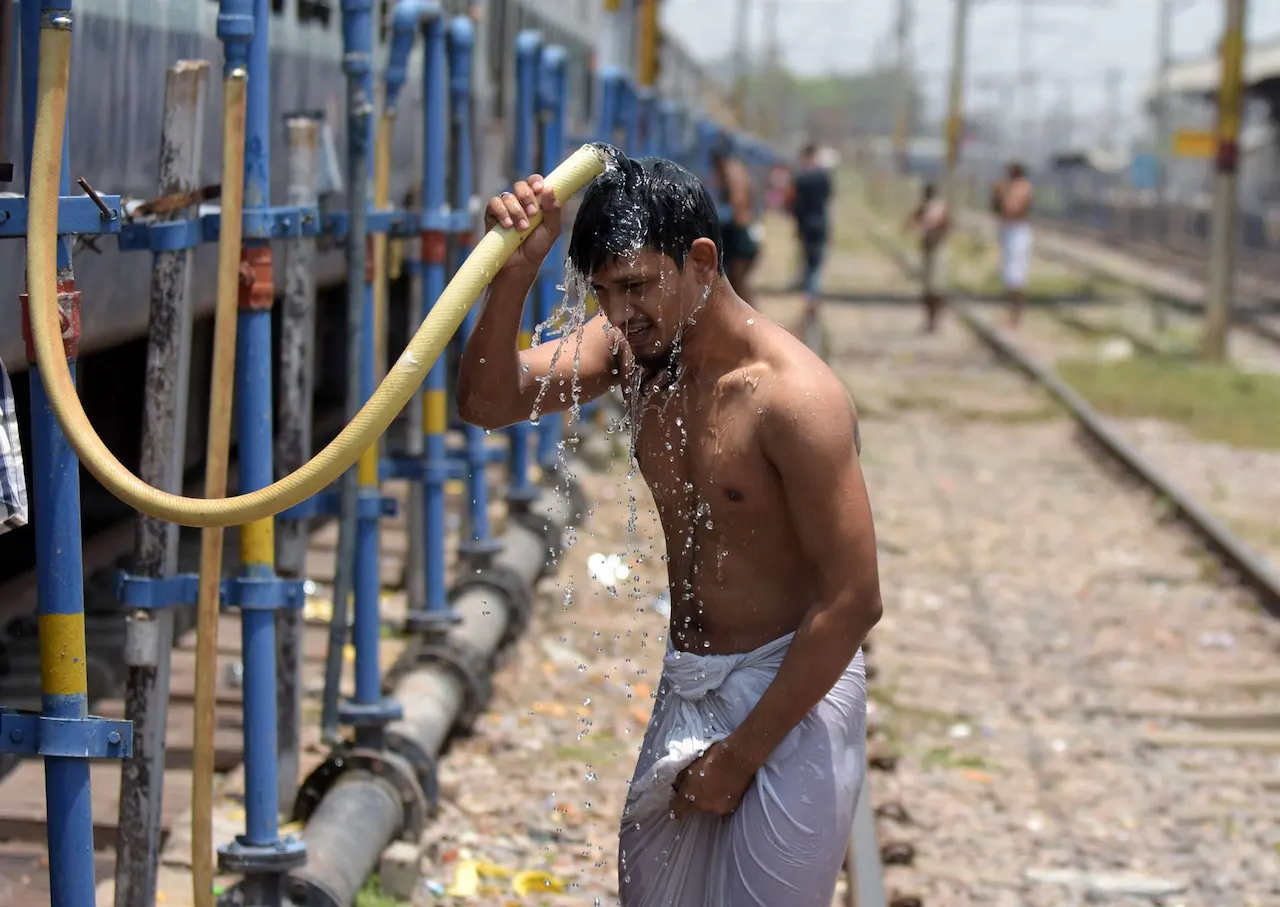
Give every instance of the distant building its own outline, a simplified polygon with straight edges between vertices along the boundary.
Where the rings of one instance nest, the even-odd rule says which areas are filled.
[[[1244,80],[1247,87],[1245,116],[1240,143],[1240,199],[1246,210],[1280,203],[1280,39],[1249,44],[1244,61]],[[1215,54],[1174,64],[1168,74],[1170,130],[1174,132],[1181,130],[1214,130],[1217,118],[1216,95],[1220,80],[1221,66],[1219,57]],[[1171,159],[1168,172],[1168,187],[1171,197],[1189,200],[1209,189],[1213,171],[1212,161],[1200,159]],[[1152,141],[1154,145],[1155,116],[1159,111],[1160,89],[1157,79],[1153,77],[1144,94],[1144,105],[1151,116]]]

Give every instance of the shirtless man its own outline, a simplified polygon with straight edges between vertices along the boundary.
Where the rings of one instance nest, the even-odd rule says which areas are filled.
[[[494,279],[461,364],[457,397],[463,419],[493,429],[526,419],[539,398],[542,413],[566,409],[574,382],[587,400],[621,383],[632,413],[636,458],[657,505],[666,543],[672,610],[661,683],[625,805],[620,833],[619,892],[625,907],[829,907],[840,869],[862,778],[865,753],[865,677],[860,644],[882,614],[873,523],[857,452],[860,447],[855,409],[839,379],[802,342],[743,302],[725,275],[715,203],[697,178],[671,161],[623,160],[586,189],[568,247],[568,266],[586,277],[602,312],[562,343],[518,350],[520,313],[541,263],[561,229],[560,205],[538,174],[488,203],[487,223],[522,230],[540,207],[545,218]]]
[[[1015,161],[1008,166],[1007,180],[996,185],[993,197],[993,207],[999,219],[999,237],[1002,279],[1011,308],[1010,324],[1015,327],[1019,324],[1025,305],[1025,288],[1029,273],[1032,245],[1032,232],[1028,219],[1033,197],[1033,187],[1020,163]]]
[[[759,252],[754,208],[751,176],[745,165],[732,155],[727,141],[714,146],[711,155],[715,183],[720,202],[727,208],[728,218],[721,223],[722,250],[724,266],[731,286],[742,300],[753,305],[753,295],[748,285],[749,274],[755,263]]]
[[[935,330],[938,317],[945,305],[945,242],[950,226],[949,210],[944,199],[937,195],[935,186],[931,183],[924,185],[921,202],[909,217],[907,226],[919,229],[920,233],[922,264],[922,302],[926,311],[925,331],[931,333]]]

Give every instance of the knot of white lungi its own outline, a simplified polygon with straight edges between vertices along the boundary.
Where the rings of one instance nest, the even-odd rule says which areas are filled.
[[[671,691],[685,700],[692,701],[700,700],[710,693],[720,688],[731,673],[738,667],[745,655],[702,655],[668,649],[664,657],[662,681]]]

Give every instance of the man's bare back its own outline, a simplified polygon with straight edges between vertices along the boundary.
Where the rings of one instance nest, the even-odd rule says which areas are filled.
[[[743,317],[755,322],[741,349],[711,370],[682,376],[672,390],[660,385],[641,392],[635,447],[640,469],[654,496],[665,537],[672,599],[671,634],[677,649],[712,654],[749,651],[796,629],[817,596],[815,570],[805,557],[767,441],[767,423],[786,423],[788,409],[815,406],[801,389],[818,384],[843,395],[831,370],[788,330],[744,307]],[[829,413],[833,426],[853,418],[852,402],[846,397],[846,410]]]

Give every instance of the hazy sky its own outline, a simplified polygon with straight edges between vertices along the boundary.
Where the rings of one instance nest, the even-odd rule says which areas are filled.
[[[1021,0],[1032,3],[1034,28],[1031,57],[1045,82],[1038,96],[1055,102],[1069,82],[1072,108],[1081,119],[1101,112],[1106,97],[1105,74],[1113,66],[1122,72],[1121,95],[1125,115],[1136,115],[1139,98],[1155,68],[1158,0]],[[779,0],[778,33],[780,54],[792,69],[806,74],[861,69],[895,58],[893,31],[898,0]],[[990,105],[997,97],[977,83],[982,75],[1014,74],[1018,65],[1019,0],[971,0],[969,39],[970,98],[974,104]],[[922,72],[932,116],[941,111],[949,62],[954,0],[913,0],[915,66]],[[677,30],[692,48],[710,58],[724,57],[732,48],[737,0],[663,0],[663,21]],[[1174,57],[1196,57],[1211,52],[1224,27],[1224,0],[1181,0],[1174,27]],[[1249,0],[1248,39],[1280,38],[1280,1]],[[750,45],[760,54],[766,45],[762,15],[767,0],[747,0],[750,10]]]

